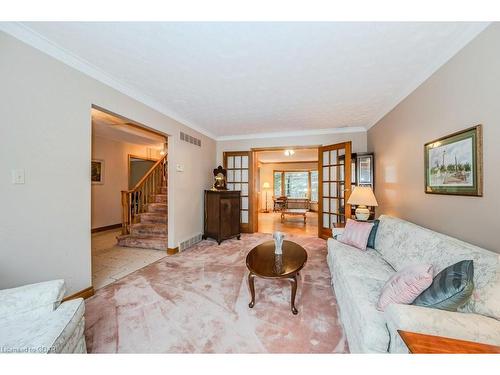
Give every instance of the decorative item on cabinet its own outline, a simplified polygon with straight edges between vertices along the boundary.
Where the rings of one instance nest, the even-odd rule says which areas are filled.
[[[214,182],[212,190],[227,190],[227,186],[226,182],[227,178],[227,171],[223,167],[219,165],[216,169],[213,170],[214,178]]]
[[[240,191],[218,190],[205,190],[204,223],[204,232],[203,239],[212,238],[216,240],[219,245],[224,240],[235,237],[239,240],[241,235],[240,224],[240,215],[241,195]]]

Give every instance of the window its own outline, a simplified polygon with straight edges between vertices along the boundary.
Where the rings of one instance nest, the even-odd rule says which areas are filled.
[[[284,181],[285,195],[289,198],[308,198],[308,184],[309,172],[305,172],[284,172]]]
[[[315,171],[274,171],[274,176],[273,180],[274,186],[274,197],[282,196],[286,196],[289,198],[308,198],[312,201],[317,202],[318,198],[318,172],[314,170]]]
[[[273,183],[274,189],[274,195],[275,197],[279,197],[283,195],[282,192],[282,172],[280,171],[275,171],[274,174],[274,185]]]

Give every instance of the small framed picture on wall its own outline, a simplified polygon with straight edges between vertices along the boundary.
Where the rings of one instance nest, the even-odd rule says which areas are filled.
[[[425,192],[431,194],[440,194],[474,196],[482,196],[483,182],[482,139],[482,126],[478,125],[446,136],[433,141],[429,142],[424,145],[425,158]]]
[[[104,184],[104,160],[97,159],[93,159],[91,162],[91,180],[92,184]]]

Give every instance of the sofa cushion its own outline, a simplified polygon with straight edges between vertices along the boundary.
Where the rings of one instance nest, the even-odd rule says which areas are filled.
[[[373,221],[373,226],[368,239],[367,247],[374,249],[375,249],[375,240],[378,227],[379,223],[379,220],[377,219]]]
[[[394,274],[385,284],[379,298],[377,305],[377,309],[384,311],[389,304],[410,304],[425,290],[433,283],[433,266],[428,264],[426,265],[418,265],[406,267]]]
[[[437,274],[429,288],[425,290],[422,294],[415,299],[414,304],[420,306],[440,309],[450,311],[455,311],[466,303],[470,298],[474,287],[473,280],[474,269],[472,260],[464,260],[446,268]]]
[[[412,264],[423,263],[433,264],[435,273],[438,273],[447,267],[460,261],[469,259],[474,261],[474,282],[475,290],[469,303],[462,308],[468,311],[481,313],[475,310],[475,305],[481,306],[492,302],[483,300],[487,294],[482,292],[482,288],[486,288],[496,280],[496,271],[499,261],[498,254],[489,251],[448,236],[430,230],[397,218],[384,215],[379,217],[380,222],[375,242],[377,250],[387,262],[397,270]]]
[[[357,276],[365,276],[386,282],[395,272],[393,268],[374,250],[363,251],[330,238],[328,241],[328,256],[331,258],[332,266],[337,266],[343,268],[343,272]]]
[[[340,317],[345,330],[351,352],[386,352],[389,344],[389,335],[385,325],[385,320],[383,314],[375,308],[379,294],[386,281],[394,272],[391,266],[374,250],[362,251],[332,239],[328,239],[328,262],[332,276],[332,281],[340,310]]]
[[[361,276],[355,275],[340,271],[337,275],[334,286],[336,291],[340,288],[342,297],[341,306],[341,321],[345,326],[346,322],[349,326],[349,334],[346,332],[351,350],[355,352],[387,352],[389,343],[389,334],[387,330],[383,313],[375,308],[381,290],[384,284],[382,280]]]
[[[371,231],[373,227],[373,223],[363,222],[356,221],[348,218],[345,229],[342,235],[339,239],[339,241],[345,244],[350,245],[361,250],[366,250],[368,241]]]

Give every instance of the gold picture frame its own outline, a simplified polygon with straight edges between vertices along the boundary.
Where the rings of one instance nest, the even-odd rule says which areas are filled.
[[[481,197],[483,194],[483,174],[482,125],[481,124],[440,138],[424,144],[425,193],[430,194],[437,194],[471,196]]]

